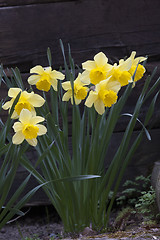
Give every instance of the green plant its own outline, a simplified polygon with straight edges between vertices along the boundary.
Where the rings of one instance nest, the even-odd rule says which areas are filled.
[[[128,206],[134,207],[137,202],[139,198],[142,194],[143,191],[145,191],[149,190],[151,184],[150,175],[146,177],[142,175],[135,177],[135,179],[133,180],[126,180],[123,185],[123,189],[120,194],[120,196],[116,198],[116,202],[118,206],[122,207],[127,205]]]
[[[14,145],[11,140],[11,134],[10,136],[11,127],[13,122],[11,120],[9,114],[9,116],[5,124],[4,124],[1,119],[0,124],[1,124],[0,137],[0,156],[2,163],[0,167],[0,229],[16,214],[23,216],[24,214],[20,209],[26,202],[29,198],[29,196],[24,197],[23,199],[19,200],[19,198],[25,187],[30,178],[31,174],[28,175],[21,185],[17,187],[17,189],[14,194],[9,198],[11,199],[7,199],[10,190],[13,184],[15,178],[16,172],[20,164],[20,161],[22,156],[25,152],[29,146],[23,145],[22,149],[20,146],[18,146]],[[11,108],[10,114],[13,114],[12,113],[19,96],[18,95],[13,104],[13,108]],[[3,100],[1,100],[1,107],[2,107]],[[30,192],[30,196],[32,196],[32,192]],[[1,72],[3,68],[0,68]],[[1,112],[1,108],[0,109]]]
[[[153,113],[156,100],[159,92],[154,93],[153,99],[150,104],[143,123],[138,119],[141,109],[150,95],[157,89],[160,79],[150,87],[151,81],[155,73],[147,77],[132,114],[122,112],[129,96],[134,89],[135,81],[141,78],[145,70],[143,66],[138,63],[147,59],[142,57],[136,59],[134,51],[126,61],[121,59],[118,65],[111,66],[108,62],[108,58],[101,52],[94,57],[94,61],[87,61],[82,64],[84,71],[76,76],[76,71],[74,61],[71,55],[70,46],[68,55],[69,63],[68,67],[62,42],[60,42],[64,60],[64,67],[66,80],[61,85],[59,80],[64,79],[63,73],[51,69],[52,60],[49,48],[47,54],[49,62],[49,68],[43,68],[39,65],[31,69],[32,74],[27,81],[32,85],[36,85],[39,90],[43,90],[42,94],[45,101],[44,106],[36,109],[36,114],[45,118],[45,127],[39,128],[38,124],[34,125],[34,115],[28,120],[30,106],[26,99],[22,98],[17,107],[20,111],[20,106],[25,105],[19,114],[19,121],[14,124],[15,136],[12,141],[16,144],[20,144],[25,140],[37,150],[39,157],[35,165],[27,159],[26,155],[23,156],[21,163],[37,180],[42,185],[44,190],[57,211],[63,222],[65,232],[78,233],[91,224],[93,229],[101,230],[107,226],[112,208],[120,182],[127,166],[133,155],[140,143],[144,132],[150,141],[150,136],[146,128]],[[120,144],[106,172],[104,169],[104,162],[113,132],[118,121],[121,116],[125,116],[129,117],[129,121]],[[142,128],[134,142],[130,145],[133,130],[137,121],[141,124]],[[24,91],[24,87],[19,72],[14,74],[18,88]],[[118,92],[124,85],[127,85],[124,92],[117,102]],[[87,97],[83,109],[80,109],[79,104]],[[68,102],[71,98],[72,106],[71,110]],[[36,169],[39,164],[41,173]],[[39,129],[42,136],[38,137]],[[112,197],[108,194],[113,191]],[[46,127],[48,131],[44,135]],[[70,130],[70,119],[72,123]],[[25,123],[24,115],[27,119]],[[71,111],[71,120],[69,114]],[[48,99],[50,96],[50,104]]]
[[[134,181],[130,180],[127,180],[123,185],[124,189],[121,194],[121,196],[116,199],[117,203],[122,209],[118,215],[115,222],[117,226],[117,222],[122,223],[121,219],[122,220],[126,220],[125,215],[126,217],[126,212],[130,212],[130,214],[137,214],[135,213],[141,214],[147,225],[151,219],[150,225],[151,223],[153,226],[153,222],[159,221],[159,217],[156,199],[155,191],[151,185],[151,181],[150,176],[145,177],[141,175],[137,177],[136,177]]]
[[[148,191],[145,191],[141,192],[141,196],[138,199],[137,203],[135,204],[135,208],[139,214],[140,212],[144,217],[145,220],[155,220],[159,218],[158,210],[156,202],[156,196],[155,191],[151,185],[150,188]]]
[[[18,167],[22,164],[22,160],[26,158],[26,166],[30,162],[25,154],[29,148],[29,144],[23,143],[20,147],[12,143],[12,130],[13,120],[11,117],[14,111],[15,106],[19,100],[20,92],[14,100],[11,108],[9,114],[7,121],[4,124],[1,118],[0,123],[1,127],[0,134],[0,156],[2,163],[0,166],[0,229],[15,215],[24,216],[24,213],[20,210],[34,194],[37,191],[44,185],[48,184],[48,182],[41,181],[39,185],[31,190],[26,194],[22,198],[21,196],[32,174],[32,170],[28,175],[21,184],[22,185],[18,186],[14,194],[8,198],[12,186],[13,186],[17,171]],[[0,66],[0,70],[1,74],[0,77],[1,81],[6,84],[9,88],[13,85],[13,81],[15,81],[17,85],[24,85],[21,81],[20,74],[18,69],[13,70],[13,76],[9,79],[3,69],[3,66]],[[77,177],[71,177],[63,179],[58,179],[58,181],[66,181],[79,180],[83,179],[82,175]],[[0,111],[2,110],[2,106],[4,102],[3,98],[0,103]],[[42,157],[45,157],[46,154],[48,154],[48,149],[43,153]],[[92,178],[91,176],[84,176],[85,179]],[[53,182],[57,181],[57,179],[52,179]],[[37,160],[41,162],[41,158]]]

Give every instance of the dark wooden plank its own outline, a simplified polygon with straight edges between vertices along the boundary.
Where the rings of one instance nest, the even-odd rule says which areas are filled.
[[[79,1],[63,2],[46,4],[28,5],[18,7],[0,8],[0,45],[1,61],[6,65],[17,65],[24,71],[28,70],[31,66],[38,64],[47,65],[46,51],[47,47],[51,47],[53,55],[53,65],[58,68],[63,62],[61,51],[59,45],[59,38],[63,40],[65,46],[70,43],[75,62],[79,64],[88,59],[92,59],[95,54],[100,51],[104,51],[109,57],[120,58],[129,55],[132,50],[136,50],[139,55],[148,55],[154,58],[160,59],[160,29],[159,12],[160,4],[159,0],[154,0],[154,4],[150,1],[131,1],[126,0],[114,1],[114,4],[105,0],[99,0],[95,1],[91,0],[83,0]]]
[[[30,68],[39,63],[44,66],[48,65],[47,61],[46,52],[47,47],[50,46],[53,54],[53,67],[58,68],[61,64],[63,67],[63,59],[59,44],[59,40],[61,37],[66,48],[69,41],[75,62],[80,65],[84,60],[91,59],[99,51],[104,51],[109,57],[120,58],[129,55],[132,50],[136,50],[138,55],[149,55],[149,62],[147,65],[147,73],[151,73],[155,66],[159,66],[157,73],[155,77],[154,82],[160,75],[160,33],[159,8],[160,4],[159,0],[155,0],[153,5],[150,1],[140,2],[138,0],[130,2],[126,0],[115,1],[114,4],[104,0],[99,0],[95,1],[91,0],[85,1],[81,1],[63,2],[46,4],[42,4],[4,8],[0,8],[0,45],[1,61],[7,66],[18,66],[22,72],[29,72]],[[143,86],[144,81],[142,79],[137,85],[125,108],[126,112],[132,113],[132,110],[135,105],[136,100]],[[160,99],[156,107],[156,115],[154,115],[154,126],[160,126]],[[125,121],[123,117],[117,127],[117,131],[122,131],[125,125]],[[143,108],[141,116],[143,117],[148,105]],[[1,89],[1,96],[4,97],[4,89]],[[3,112],[3,116],[7,116],[7,112]],[[151,97],[147,103],[150,103]]]
[[[73,1],[78,1],[76,0],[0,0],[0,7],[16,6],[24,5],[39,4],[58,2]]]

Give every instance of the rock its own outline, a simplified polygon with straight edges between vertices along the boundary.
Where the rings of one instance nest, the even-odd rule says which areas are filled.
[[[158,176],[160,172],[160,161],[156,161],[154,164],[154,165],[151,177],[151,183],[154,189],[156,189],[156,185]]]
[[[97,234],[97,232],[93,230],[91,229],[93,228],[86,227],[81,234],[83,235],[81,236],[93,236]]]
[[[155,189],[156,193],[156,197],[159,211],[160,211],[160,169],[159,172],[157,176],[156,188]]]

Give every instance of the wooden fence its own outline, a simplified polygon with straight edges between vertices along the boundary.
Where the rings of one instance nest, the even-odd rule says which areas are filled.
[[[112,62],[129,55],[133,50],[137,51],[137,56],[148,56],[147,73],[151,73],[156,66],[158,67],[157,73],[154,79],[154,82],[160,75],[160,0],[135,1],[121,0],[74,0],[70,1],[54,0],[0,0],[0,60],[5,67],[18,67],[22,73],[24,81],[26,81],[30,68],[38,64],[43,66],[47,66],[46,50],[50,46],[53,57],[53,68],[58,69],[61,65],[63,68],[63,60],[59,42],[59,39],[62,39],[67,53],[68,42],[71,47],[72,54],[76,64],[81,65],[81,63],[89,59],[93,59],[93,56],[100,51],[103,51]],[[160,159],[160,150],[159,146],[160,138],[160,98],[158,100],[155,111],[154,117],[149,125],[153,128],[150,132],[152,137],[152,142],[148,142],[145,138],[127,171],[126,178],[132,178],[137,175],[148,173],[152,167],[154,162]],[[108,156],[108,160],[112,156],[117,145],[120,140],[126,125],[126,120],[123,118],[117,127],[115,131]],[[126,106],[125,111],[131,113],[139,93],[143,86],[144,80],[140,80],[136,87]],[[45,203],[44,199],[40,196],[35,195],[31,202],[33,204],[40,199],[40,203]],[[4,98],[7,93],[6,87],[2,86],[0,90],[1,97]],[[21,178],[24,174],[21,168],[17,177],[17,183],[21,181]],[[141,118],[145,114],[146,108],[141,112]],[[5,118],[6,112],[2,112],[2,118]]]

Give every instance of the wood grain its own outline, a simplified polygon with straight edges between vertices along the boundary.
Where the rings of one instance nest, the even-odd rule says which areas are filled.
[[[151,60],[160,59],[160,31],[159,10],[160,4],[159,0],[154,0],[154,4],[150,1],[131,1],[126,0],[116,1],[96,0],[82,0],[80,1],[56,2],[41,4],[28,5],[12,7],[0,7],[0,49],[1,61],[4,65],[17,66],[23,71],[28,71],[30,67],[36,64],[47,65],[46,50],[50,46],[53,54],[53,63],[56,68],[63,64],[63,60],[59,43],[59,39],[63,40],[67,52],[67,44],[70,43],[75,62],[80,65],[85,60],[92,59],[95,54],[100,51],[104,51],[112,60],[130,55],[132,50],[136,50],[138,55],[149,55]]]
[[[77,1],[75,0],[0,0],[0,7],[4,7],[15,6],[27,5],[36,4],[40,4],[58,2],[73,1]]]

